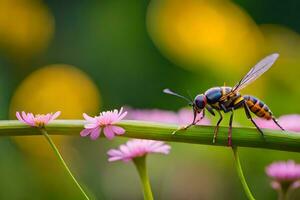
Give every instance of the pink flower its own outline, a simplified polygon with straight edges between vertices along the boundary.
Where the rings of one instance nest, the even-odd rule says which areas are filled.
[[[276,190],[281,190],[281,186],[279,182],[275,181],[271,181],[271,184],[270,184],[273,189]]]
[[[183,125],[190,124],[193,120],[193,111],[189,109],[182,109],[178,111],[178,124]],[[211,123],[209,119],[205,117],[202,119],[201,120],[202,114],[203,113],[201,113],[197,115],[196,119],[197,125],[210,125]]]
[[[273,189],[276,190],[280,192],[281,189],[282,191],[282,187],[280,183],[276,181],[272,181],[271,184],[270,184]],[[291,184],[293,185],[287,185],[290,186],[291,189],[296,189],[300,187],[300,181],[296,181]]]
[[[157,141],[140,139],[132,139],[127,142],[127,143],[120,146],[119,149],[112,149],[108,151],[109,161],[113,161],[122,160],[125,162],[129,161],[137,157],[141,157],[146,155],[149,153],[155,153],[168,154],[171,148],[170,146],[161,141]]]
[[[291,131],[300,132],[300,115],[294,114],[292,115],[285,115],[280,117],[279,119],[279,123],[281,123],[284,129],[285,128],[287,130]]]
[[[121,120],[126,116],[127,112],[123,112],[123,108],[121,108],[119,112],[117,109],[116,109],[112,111],[101,112],[99,116],[91,117],[84,113],[83,116],[84,117],[86,121],[85,126],[84,124],[85,129],[81,131],[80,135],[84,137],[90,135],[90,138],[94,140],[98,138],[99,137],[102,130],[103,129],[104,134],[108,139],[112,139],[116,135],[121,135],[125,133],[124,129],[120,127],[115,125],[117,123]]]
[[[290,160],[286,162],[283,161],[279,162],[275,162],[266,167],[266,171],[267,175],[273,179],[275,181],[280,183],[285,182],[293,182],[299,180],[300,180],[300,164],[296,164],[294,161]]]
[[[300,187],[300,164],[298,164],[291,160],[287,161],[283,161],[275,162],[271,164],[266,167],[266,172],[268,176],[272,179],[271,183],[271,187],[277,191],[280,197],[284,197],[288,195],[291,191]]]
[[[175,112],[171,111],[162,110],[156,109],[137,109],[125,108],[128,110],[128,114],[126,117],[126,119],[134,120],[149,121],[153,122],[170,123],[176,123],[177,119],[177,116]]]
[[[281,116],[278,120],[279,124],[286,130],[291,131],[300,132],[300,115],[294,114],[290,115],[285,115]],[[267,120],[259,118],[256,118],[255,121],[259,127],[264,128],[280,130],[279,127],[275,125],[275,123],[271,120]]]
[[[271,129],[280,130],[280,128],[274,124],[275,123],[271,120],[268,120],[260,118],[255,118],[254,120],[257,125],[261,128]],[[281,125],[283,126],[282,123]]]
[[[134,109],[128,108],[129,113],[128,114],[126,118],[128,119],[137,120],[149,121],[153,122],[170,123],[182,125],[186,125],[191,123],[193,120],[193,111],[189,109],[185,109],[185,108],[178,111],[177,113],[172,111],[155,109],[150,110],[144,109]],[[206,125],[210,124],[210,120],[206,118],[204,118],[198,122],[197,125]],[[196,120],[200,120],[201,114],[198,114]]]
[[[19,121],[29,125],[33,127],[43,127],[46,125],[50,122],[57,118],[61,113],[60,111],[55,112],[54,114],[50,113],[46,114],[47,115],[41,114],[39,114],[35,115],[31,113],[27,113],[27,115],[24,111],[20,114],[19,112],[16,112],[16,116]]]

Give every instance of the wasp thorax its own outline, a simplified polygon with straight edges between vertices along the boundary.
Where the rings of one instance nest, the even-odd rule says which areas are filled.
[[[205,95],[201,94],[199,95],[197,95],[194,100],[194,104],[196,107],[196,108],[200,110],[200,109],[204,109],[206,105],[207,102],[206,97]]]

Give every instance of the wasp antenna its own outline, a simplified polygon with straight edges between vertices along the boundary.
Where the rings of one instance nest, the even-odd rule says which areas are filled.
[[[169,94],[173,94],[175,92],[172,92],[169,88],[165,88],[163,91],[164,93]]]
[[[193,99],[189,91],[187,91],[188,97],[188,98],[192,103],[193,101]]]
[[[179,94],[174,92],[167,88],[163,90],[164,93],[179,97],[186,100],[189,104],[193,102],[188,98]]]

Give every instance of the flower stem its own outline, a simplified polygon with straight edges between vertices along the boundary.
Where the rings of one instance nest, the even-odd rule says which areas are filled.
[[[149,179],[146,164],[146,156],[142,156],[144,157],[138,157],[133,159],[133,161],[136,167],[140,177],[142,183],[143,189],[144,200],[153,200],[153,196]]]
[[[241,165],[238,153],[237,147],[232,147],[232,148],[234,155],[236,167],[238,175],[243,187],[244,191],[246,195],[249,200],[255,200],[255,199],[252,194],[245,179]]]
[[[63,166],[78,188],[85,198],[85,199],[89,200],[89,198],[80,185],[68,167],[60,153],[50,136],[49,136],[47,132],[44,128],[40,128],[40,129],[42,133],[45,137],[48,142],[55,153],[57,157]]]
[[[278,200],[286,200],[286,194],[281,191],[278,193]]]
[[[218,140],[214,144],[212,143],[214,130],[215,126],[206,126],[202,125],[192,127],[186,130],[179,131],[174,135],[170,134],[174,131],[178,129],[178,125],[163,123],[158,123],[141,121],[123,120],[116,125],[123,127],[127,132],[123,135],[120,136],[124,137],[146,139],[175,142],[212,145],[215,146],[222,146],[227,147],[228,141],[228,127],[224,127],[220,126],[218,134]],[[296,152],[300,152],[300,134],[292,132],[264,129],[264,139],[254,127],[233,127],[232,132],[232,137],[235,146],[242,147],[247,147],[278,150],[283,151]],[[84,120],[55,120],[47,125],[47,131],[49,135],[56,135],[75,136],[79,137],[79,133],[83,128],[84,124]],[[0,120],[0,137],[8,136],[41,135],[40,131],[37,129],[33,129],[27,125],[15,120]]]
[[[279,192],[279,198],[277,199],[282,200],[287,200],[291,199],[291,194],[293,190],[292,183],[288,183],[290,184],[281,184],[281,190]]]

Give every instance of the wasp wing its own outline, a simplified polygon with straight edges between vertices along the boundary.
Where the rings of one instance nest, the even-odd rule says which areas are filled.
[[[264,58],[260,61],[252,68],[250,70],[232,89],[232,92],[237,92],[244,88],[253,82],[269,69],[272,66],[279,56],[279,54],[278,53],[274,53]]]
[[[274,53],[264,58],[260,61],[253,67],[250,70],[232,89],[231,92],[228,93],[221,98],[221,100],[224,100],[228,98],[228,96],[230,96],[234,94],[247,86],[258,78],[272,66],[279,56],[279,54],[278,53]]]

